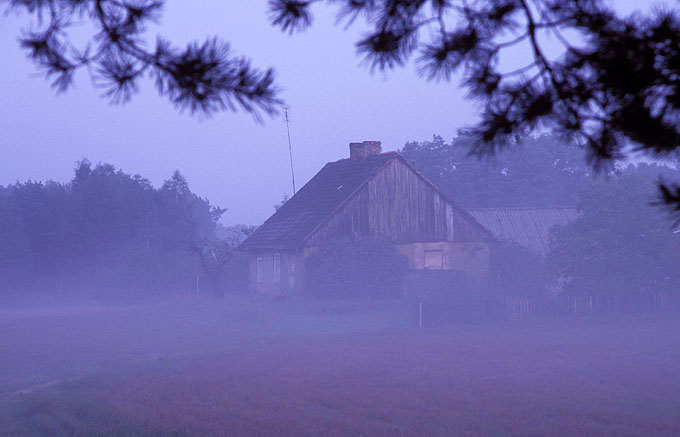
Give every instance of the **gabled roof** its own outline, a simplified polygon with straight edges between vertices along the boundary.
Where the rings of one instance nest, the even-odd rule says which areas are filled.
[[[353,159],[348,158],[326,164],[318,173],[268,219],[246,240],[238,247],[242,250],[275,249],[290,249],[298,247],[318,226],[326,221],[361,187],[366,183],[387,163],[399,157],[395,151]]]
[[[529,207],[525,208],[482,208],[468,209],[471,215],[483,226],[492,232],[496,237],[502,241],[514,242],[528,249],[542,257],[549,253],[549,233],[551,228],[556,225],[564,225],[576,219],[578,214],[575,208],[565,207]]]
[[[247,239],[239,246],[239,250],[259,250],[294,249],[299,248],[316,229],[325,223],[363,186],[385,166],[394,159],[399,160],[436,191],[457,211],[460,216],[481,232],[490,241],[496,241],[496,237],[493,233],[476,221],[469,212],[455,204],[451,199],[396,152],[388,152],[359,158],[350,158],[328,163],[306,184],[268,219]]]

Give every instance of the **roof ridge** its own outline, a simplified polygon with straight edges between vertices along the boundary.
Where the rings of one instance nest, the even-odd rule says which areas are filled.
[[[398,155],[400,154],[396,151],[385,151],[387,152],[382,152],[378,154],[369,155],[360,157],[347,157],[343,158],[333,161],[327,161],[326,165],[345,161],[361,159],[366,159],[372,157],[378,156],[393,155]]]

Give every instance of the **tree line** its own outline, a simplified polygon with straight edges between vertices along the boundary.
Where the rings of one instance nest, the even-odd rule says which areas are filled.
[[[109,164],[96,164],[83,160],[76,164],[73,177],[68,183],[26,181],[0,187],[0,293],[15,293],[45,292],[57,295],[90,293],[125,295],[160,295],[182,290],[194,290],[202,281],[204,290],[221,292],[219,281],[224,262],[231,253],[230,246],[218,243],[216,236],[218,221],[225,211],[192,192],[185,178],[178,170],[157,189],[143,176],[128,174]]]
[[[216,294],[247,289],[247,258],[234,249],[254,227],[245,226],[225,228],[218,223],[225,210],[192,192],[185,178],[177,171],[157,189],[143,176],[128,174],[109,164],[96,164],[83,160],[76,164],[73,177],[68,183],[26,181],[0,187],[0,294],[43,294],[60,295],[99,294],[123,297],[164,295],[196,292]],[[492,273],[501,293],[525,296],[547,292],[549,283],[563,281],[562,293],[634,293],[647,290],[670,291],[680,290],[680,276],[674,263],[680,251],[680,227],[663,208],[656,187],[659,178],[672,179],[680,176],[676,161],[664,164],[649,162],[621,165],[595,176],[585,161],[581,149],[554,135],[518,137],[512,147],[494,156],[491,161],[469,156],[469,139],[462,135],[448,142],[437,136],[430,141],[407,143],[399,152],[462,207],[574,206],[579,217],[568,225],[551,230],[550,253],[543,259],[516,245],[502,245],[492,256]],[[345,267],[337,273],[344,278]],[[361,281],[369,281],[362,272]]]

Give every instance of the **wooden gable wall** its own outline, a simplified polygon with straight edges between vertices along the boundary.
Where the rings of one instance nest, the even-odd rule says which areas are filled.
[[[330,241],[354,239],[371,238],[372,236],[369,226],[368,192],[367,185],[363,185],[342,207],[331,216],[329,220],[314,231],[304,243],[304,247],[309,247],[320,246]]]
[[[364,238],[377,238],[399,243],[449,241],[454,242],[487,241],[488,237],[472,224],[429,183],[399,158],[391,160],[350,198],[331,218],[312,233],[305,242],[306,247],[320,246],[329,241]]]

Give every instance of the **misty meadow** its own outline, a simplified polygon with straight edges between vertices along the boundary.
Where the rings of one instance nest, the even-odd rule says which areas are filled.
[[[675,166],[644,163],[614,169],[605,176],[594,176],[575,147],[564,144],[557,136],[525,137],[521,146],[489,162],[466,156],[463,136],[449,143],[440,138],[406,145],[396,154],[373,152],[331,163],[294,196],[272,207],[273,216],[262,226],[224,226],[219,219],[226,211],[191,191],[188,181],[176,171],[158,189],[140,175],[130,175],[109,165],[77,161],[71,182],[25,182],[4,186],[0,192],[2,241],[2,415],[2,433],[79,435],[332,434],[447,435],[458,434],[674,434],[680,431],[679,341],[680,303],[674,258],[679,244],[666,210],[650,205],[659,175],[677,177]],[[395,164],[429,186],[444,204],[457,195],[456,214],[466,220],[438,241],[422,236],[417,244],[365,235],[352,239],[304,237],[297,252],[286,246],[298,210],[306,211],[307,196],[337,196],[319,219],[324,224],[356,203],[357,188],[338,195],[340,180],[347,187],[402,174],[389,166]],[[436,222],[432,217],[400,232],[419,232]],[[463,189],[469,180],[484,181],[485,191]],[[272,234],[264,232],[286,217],[289,227]],[[385,217],[405,209],[386,206],[377,211]],[[353,143],[355,154],[365,143]]]
[[[483,435],[680,435],[680,15],[676,6],[630,0],[291,0],[172,2],[161,0],[0,0],[0,47],[3,57],[0,87],[0,436],[387,435],[422,436]]]

